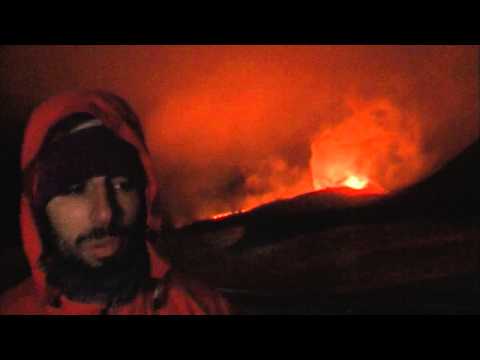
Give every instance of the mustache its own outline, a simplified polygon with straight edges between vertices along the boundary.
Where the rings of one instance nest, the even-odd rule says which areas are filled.
[[[91,231],[87,234],[81,235],[76,239],[75,244],[78,246],[85,242],[95,240],[99,240],[105,237],[111,236],[114,237],[120,237],[125,236],[129,234],[129,229],[130,228],[126,227],[111,226],[107,228],[96,228]]]

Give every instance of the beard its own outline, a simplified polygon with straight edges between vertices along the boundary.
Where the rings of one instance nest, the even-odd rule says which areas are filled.
[[[122,237],[123,244],[117,253],[110,257],[103,260],[100,266],[94,266],[88,264],[74,252],[65,250],[53,232],[49,232],[56,238],[49,250],[43,254],[40,260],[46,275],[47,283],[60,291],[72,300],[88,303],[101,303],[120,304],[129,302],[143,289],[149,285],[150,262],[145,240],[145,221],[138,221],[134,225],[123,228],[95,229],[88,235],[79,240],[87,238],[99,238],[104,235],[109,234]]]

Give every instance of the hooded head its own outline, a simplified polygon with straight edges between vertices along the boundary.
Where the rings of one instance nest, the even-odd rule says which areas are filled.
[[[157,207],[157,184],[151,162],[138,119],[125,101],[111,94],[100,91],[68,92],[49,99],[34,111],[26,128],[22,150],[21,165],[24,178],[24,189],[21,201],[21,226],[23,243],[38,289],[46,296],[50,287],[59,289],[72,297],[77,296],[76,290],[81,288],[86,298],[96,293],[114,292],[120,289],[134,289],[138,282],[133,284],[131,280],[140,277],[162,278],[168,268],[168,264],[156,255],[147,235],[159,230],[161,219],[154,211]]]

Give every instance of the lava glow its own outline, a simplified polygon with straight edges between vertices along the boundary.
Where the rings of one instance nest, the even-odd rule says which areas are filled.
[[[355,175],[351,175],[343,176],[344,180],[338,180],[341,175],[336,175],[328,179],[316,179],[314,178],[313,182],[313,186],[315,190],[320,190],[328,188],[347,187],[352,189],[357,190],[365,189],[368,185],[369,188],[370,182],[368,178],[364,176]]]
[[[407,113],[388,100],[381,98],[363,102],[352,97],[348,103],[351,113],[341,122],[317,132],[311,139],[309,167],[301,171],[290,166],[285,160],[272,160],[258,172],[251,174],[246,178],[245,185],[248,194],[242,203],[238,204],[239,212],[244,212],[261,205],[278,200],[291,198],[314,191],[321,191],[349,197],[360,196],[383,195],[388,193],[383,184],[390,185],[395,189],[395,181],[407,181],[410,173],[418,173],[422,163],[418,148],[418,139],[415,115]],[[233,213],[226,213],[219,211],[218,215],[213,215],[214,219],[223,218]],[[409,124],[409,132],[401,131],[405,123]]]
[[[241,210],[233,211],[229,211],[217,214],[212,216],[213,221],[214,220],[217,220],[225,218],[229,216],[239,214],[244,212],[248,210],[247,209],[243,209]]]
[[[313,183],[315,190],[320,192],[331,193],[342,196],[349,196],[384,195],[388,192],[379,185],[371,181],[367,177],[356,175],[350,175],[342,182],[329,186],[319,186],[319,183],[315,181]],[[230,216],[243,213],[263,204],[277,200],[289,198],[287,197],[274,197],[270,199],[251,203],[250,206],[234,211],[227,211],[211,216],[211,219],[216,220],[220,220]],[[307,191],[303,191],[295,195],[300,195],[303,193],[311,192],[311,188]]]
[[[437,159],[437,138],[441,128],[448,129],[447,121],[470,118],[475,112],[475,92],[470,90],[471,100],[465,102],[463,96],[455,98],[448,94],[465,94],[466,89],[475,89],[474,80],[468,87],[464,82],[453,92],[453,79],[464,79],[460,67],[448,76],[444,73],[450,63],[437,63],[437,59],[447,59],[447,52],[427,51],[422,58],[420,48],[401,49],[363,48],[257,48],[223,48],[221,56],[209,56],[201,50],[186,48],[171,56],[171,67],[165,73],[177,74],[159,96],[161,103],[150,115],[147,123],[153,153],[158,154],[158,166],[166,170],[163,183],[165,205],[177,226],[201,219],[220,219],[280,200],[285,200],[316,191],[346,197],[379,195],[396,191],[415,182]],[[203,65],[190,55],[194,53],[204,56]],[[189,59],[183,70],[176,70],[185,59]],[[460,109],[449,112],[447,108]],[[477,71],[469,70],[472,76]]]
[[[340,182],[328,182],[314,181],[314,186],[317,191],[327,192],[345,196],[353,196],[376,195],[384,195],[388,193],[384,188],[374,182],[370,180],[366,177],[357,175],[349,175],[344,181]],[[320,184],[325,184],[328,183],[328,185],[321,186]]]
[[[350,176],[342,183],[346,186],[357,190],[359,190],[365,188],[365,187],[368,183],[368,179],[359,177],[354,175]]]

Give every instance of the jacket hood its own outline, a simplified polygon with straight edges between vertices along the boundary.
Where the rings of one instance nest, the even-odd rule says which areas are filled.
[[[42,245],[32,206],[36,193],[38,181],[36,166],[37,157],[48,131],[60,121],[75,113],[87,113],[102,121],[103,125],[110,129],[120,138],[134,146],[137,151],[145,172],[147,180],[145,195],[147,218],[148,234],[157,233],[161,224],[161,218],[157,210],[159,201],[154,167],[147,149],[139,120],[128,104],[122,99],[115,95],[104,91],[94,90],[92,91],[71,91],[48,99],[33,111],[25,130],[21,155],[21,167],[23,178],[23,191],[21,196],[20,213],[20,223],[23,246],[32,271],[32,276],[38,289],[42,295],[47,293],[46,276],[39,266],[39,259],[42,252]],[[158,256],[153,246],[153,240],[146,239],[150,259],[151,277],[160,278],[164,277],[169,268],[169,263],[164,259]]]

